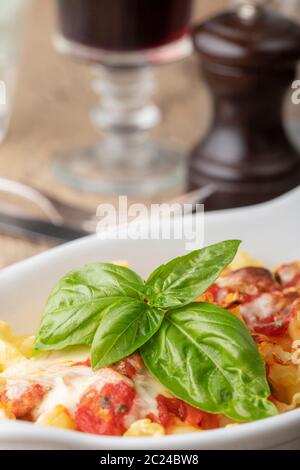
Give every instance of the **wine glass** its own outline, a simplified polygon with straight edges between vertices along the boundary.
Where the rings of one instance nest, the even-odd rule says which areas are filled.
[[[29,0],[2,0],[0,4],[0,143],[3,142],[7,134],[13,108],[17,81],[18,81],[20,58],[23,42],[23,34],[26,21],[26,15],[29,4]]]
[[[91,114],[92,124],[104,132],[104,136],[97,145],[71,151],[67,154],[61,155],[55,162],[55,170],[64,181],[80,189],[98,192],[149,195],[170,189],[182,182],[184,178],[184,165],[181,155],[172,149],[151,140],[150,131],[160,122],[160,111],[151,101],[155,89],[154,66],[179,60],[189,55],[192,49],[189,33],[189,25],[193,0],[57,0],[58,18],[58,32],[55,38],[55,45],[58,51],[91,64],[95,75],[93,86],[94,90],[101,98],[101,103]]]

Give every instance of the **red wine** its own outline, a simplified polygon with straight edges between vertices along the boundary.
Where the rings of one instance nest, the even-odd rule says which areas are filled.
[[[62,35],[70,41],[100,49],[118,51],[127,51],[151,48],[166,44],[183,36],[187,31],[191,15],[192,0],[57,0],[59,21],[60,28]]]

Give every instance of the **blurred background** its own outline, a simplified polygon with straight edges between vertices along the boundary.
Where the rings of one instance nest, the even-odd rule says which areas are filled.
[[[27,15],[21,57],[20,73],[13,105],[11,121],[6,139],[0,146],[0,176],[24,182],[58,197],[62,200],[94,211],[99,202],[108,201],[114,198],[97,194],[85,193],[70,188],[57,180],[51,171],[50,164],[56,153],[98,141],[99,134],[90,123],[88,116],[95,103],[95,96],[91,88],[91,69],[81,63],[61,55],[54,50],[52,40],[56,25],[55,16],[55,4],[53,0],[31,0]],[[206,88],[201,82],[196,58],[194,54],[185,60],[158,67],[158,83],[155,98],[163,114],[162,123],[154,131],[155,136],[161,141],[185,153],[189,151],[204,133],[209,122],[211,110],[209,96]],[[4,266],[47,249],[52,244],[38,240],[34,242],[0,234],[0,267]],[[194,0],[193,22],[200,21],[223,9],[229,4],[227,0]],[[289,119],[300,119],[300,106],[291,105],[291,100],[287,98],[285,112]],[[288,14],[289,0],[282,0],[278,3],[286,4]],[[295,17],[295,10],[291,0],[291,14]]]

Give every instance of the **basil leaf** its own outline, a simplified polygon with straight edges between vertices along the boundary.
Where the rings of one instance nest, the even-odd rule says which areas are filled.
[[[72,271],[62,278],[52,292],[47,302],[35,343],[35,349],[62,349],[67,346],[74,345],[91,344],[95,333],[99,325],[103,310],[120,299],[134,299],[143,301],[145,294],[144,282],[139,276],[128,268],[107,263],[88,264],[79,270]]]
[[[162,265],[151,274],[146,283],[147,295],[151,305],[162,308],[173,307],[185,305],[193,301],[207,289],[218,277],[223,270],[233,259],[241,242],[237,240],[229,240],[194,251],[184,256],[176,258],[166,264]]]
[[[134,352],[151,338],[158,330],[163,320],[164,314],[161,310],[149,307],[148,305],[137,300],[129,299],[125,298],[118,301],[107,308],[102,318],[101,322],[93,340],[91,353],[92,365],[93,368],[99,368],[107,366],[120,360]]]
[[[168,389],[176,396],[194,406],[211,413],[221,413],[231,418],[241,421],[247,421],[259,419],[271,416],[277,413],[275,406],[268,399],[270,392],[266,378],[264,364],[259,354],[257,347],[243,323],[231,313],[212,304],[200,303],[194,303],[187,306],[169,312],[165,317],[160,329],[141,350],[143,359],[150,372]]]

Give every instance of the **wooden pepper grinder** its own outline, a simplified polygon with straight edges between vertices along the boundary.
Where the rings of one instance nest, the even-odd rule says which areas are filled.
[[[271,199],[291,189],[300,184],[300,156],[290,143],[284,128],[282,110],[284,98],[294,79],[296,71],[296,64],[300,56],[300,27],[295,23],[258,5],[243,1],[236,9],[225,12],[196,27],[193,34],[196,51],[201,59],[201,69],[212,95],[214,112],[211,125],[206,135],[191,153],[189,161],[189,187],[193,189],[212,183],[217,190],[205,203],[206,210],[212,210],[253,204]]]

